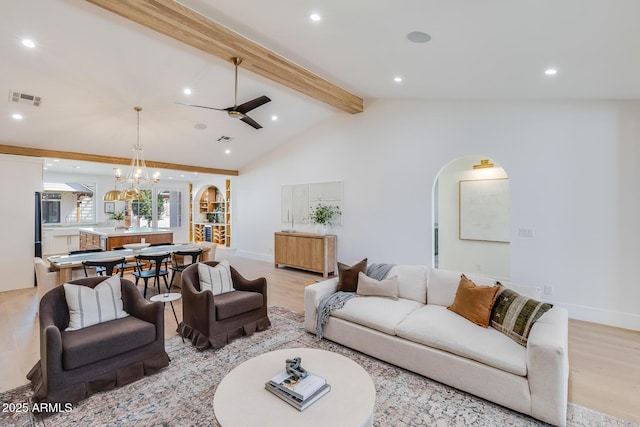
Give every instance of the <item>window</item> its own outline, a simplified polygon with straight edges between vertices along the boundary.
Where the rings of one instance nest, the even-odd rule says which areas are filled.
[[[95,203],[94,198],[95,188],[95,184],[75,183],[44,183],[44,191],[42,195],[42,217],[43,223],[52,224],[70,224],[95,223]]]
[[[141,226],[153,227],[155,222],[156,226],[160,228],[176,228],[182,226],[182,193],[179,191],[173,191],[169,190],[157,191],[156,202],[154,205],[152,190],[141,190],[142,195],[141,200],[132,200],[132,225]]]

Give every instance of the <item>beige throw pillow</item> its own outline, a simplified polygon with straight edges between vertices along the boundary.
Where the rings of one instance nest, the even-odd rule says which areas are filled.
[[[398,299],[399,283],[397,276],[393,276],[379,281],[367,276],[360,271],[358,275],[357,295],[366,296],[374,296],[390,298],[396,300]]]
[[[491,311],[500,287],[498,286],[478,286],[463,274],[461,277],[454,301],[452,305],[448,307],[448,309],[464,317],[474,323],[485,328],[488,327],[491,315]]]
[[[68,327],[64,330],[69,331],[77,330],[97,324],[129,316],[123,309],[123,304],[121,294],[121,284],[119,276],[111,276],[93,288],[87,286],[65,283],[63,284],[65,293],[65,297],[69,311],[70,321]]]
[[[198,271],[201,291],[209,290],[215,295],[224,293],[234,291],[231,275],[230,266],[228,260],[223,260],[214,267],[208,265],[203,263],[198,263]]]

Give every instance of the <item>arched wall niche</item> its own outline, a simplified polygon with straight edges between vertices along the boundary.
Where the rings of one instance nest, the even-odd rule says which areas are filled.
[[[509,241],[510,229],[510,188],[507,173],[496,160],[488,156],[466,156],[451,161],[441,169],[433,185],[433,225],[434,229],[433,254],[433,266],[441,269],[480,274],[507,280],[510,276],[510,245]],[[487,161],[493,167],[474,168],[474,165],[481,165],[481,161]]]

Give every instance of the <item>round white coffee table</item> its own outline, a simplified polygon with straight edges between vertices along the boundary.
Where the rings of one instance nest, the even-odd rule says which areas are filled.
[[[174,306],[173,305],[173,301],[176,301],[182,298],[182,295],[179,293],[161,293],[150,298],[150,301],[155,302],[162,302],[164,307],[168,301],[170,303],[174,316],[177,325],[179,326],[179,323]],[[185,338],[181,336],[183,343]]]
[[[272,426],[303,426],[307,427],[320,426],[372,426],[373,415],[376,393],[372,379],[362,367],[350,359],[335,353],[318,349],[302,348],[293,348],[274,351],[260,355],[241,364],[228,373],[219,384],[215,393],[213,403],[215,416],[221,427]],[[326,379],[331,388],[329,392],[303,411],[299,411],[265,389],[264,384],[272,377],[284,369],[286,358],[301,357],[303,368]]]

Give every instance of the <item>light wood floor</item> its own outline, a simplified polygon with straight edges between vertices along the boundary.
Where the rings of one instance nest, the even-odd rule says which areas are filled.
[[[625,330],[581,321],[569,320],[569,356],[570,362],[569,401],[584,406],[640,424],[640,332]],[[5,391],[27,383],[25,376],[28,371],[39,358],[38,318],[36,312],[36,293],[34,288],[0,293],[0,383],[0,391]],[[266,277],[268,281],[268,302],[270,306],[281,306],[302,313],[304,308],[303,290],[305,282],[322,278],[322,276],[291,269],[277,269],[271,264],[223,254],[217,255],[217,259],[227,258],[236,269],[247,278]],[[174,336],[176,327],[174,317],[168,304],[165,313],[166,337]],[[181,303],[174,303],[179,320],[181,318]]]

